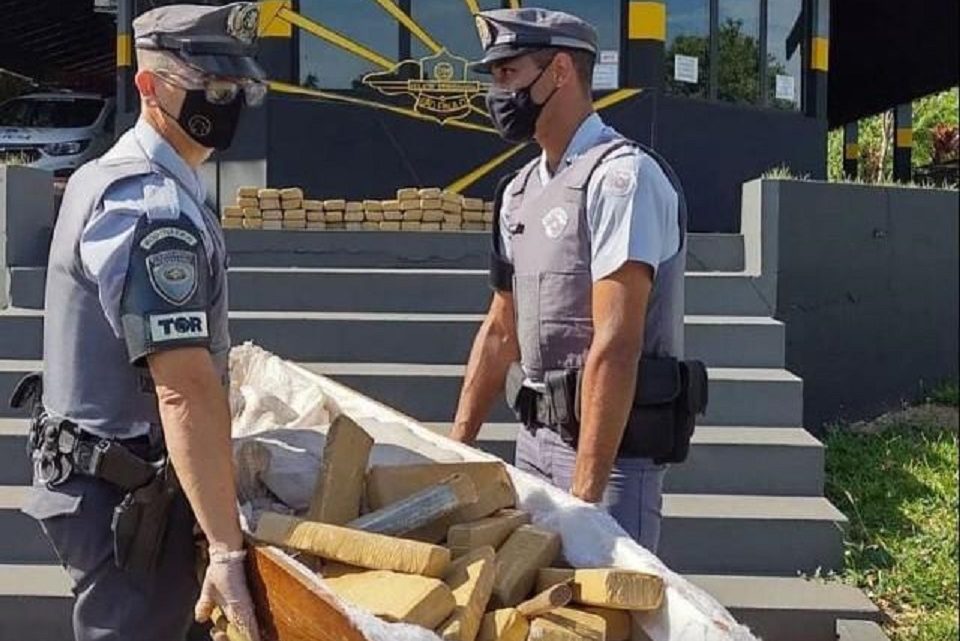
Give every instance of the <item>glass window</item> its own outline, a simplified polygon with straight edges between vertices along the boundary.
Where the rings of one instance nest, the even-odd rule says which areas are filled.
[[[668,92],[678,95],[704,97],[708,95],[709,71],[708,71],[710,48],[709,28],[710,16],[708,0],[667,0],[667,26],[665,58],[666,70],[665,88]]]
[[[411,10],[410,15],[426,33],[451,54],[472,61],[482,57],[482,50],[474,18],[466,2],[462,0],[410,0]],[[417,59],[431,55],[433,52],[415,36],[410,34],[411,44],[410,49],[412,57]],[[477,2],[480,10],[497,9],[502,7],[500,0],[481,0]],[[468,72],[470,78],[474,77],[473,72]]]
[[[97,120],[105,103],[98,99],[79,99],[64,97],[66,98],[20,98],[9,101],[0,106],[0,125],[14,127],[57,128],[77,128],[90,126]]]
[[[801,105],[802,59],[803,37],[805,32],[802,0],[775,0],[768,5],[767,26],[767,88],[769,104],[780,109],[799,110]]]
[[[722,100],[743,103],[759,103],[760,19],[760,0],[719,0],[718,43],[719,58],[718,81],[718,97]]]
[[[300,0],[300,14],[391,60],[397,60],[399,52],[399,40],[400,28],[394,18],[375,2],[368,0]],[[311,88],[338,89],[358,88],[365,73],[384,70],[380,66],[349,51],[326,41],[305,30],[300,30],[300,83]]]
[[[594,74],[594,89],[615,89],[619,87],[621,39],[621,4],[620,0],[551,0],[531,1],[523,4],[566,12],[577,16],[593,25],[598,31],[600,54]]]

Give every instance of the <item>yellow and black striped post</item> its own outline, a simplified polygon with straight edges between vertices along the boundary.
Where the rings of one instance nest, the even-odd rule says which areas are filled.
[[[895,145],[893,159],[893,177],[895,181],[908,182],[912,179],[912,152],[913,142],[912,103],[907,103],[896,106],[894,112]]]
[[[116,102],[115,137],[130,127],[137,116],[139,111],[139,95],[134,84],[135,64],[132,30],[135,0],[118,0],[116,19],[117,28],[116,49],[116,61],[117,65],[116,78]]]
[[[259,47],[258,60],[271,80],[299,84],[298,71],[298,46],[292,25],[285,17],[286,13],[299,11],[296,0],[260,0],[259,5],[260,13],[258,30],[259,36]]]
[[[666,5],[663,0],[645,1],[630,0],[627,7],[626,87],[659,88],[663,86],[666,29]]]
[[[858,142],[859,126],[859,122],[855,121],[845,125],[843,133],[843,168],[844,176],[849,180],[855,180],[858,176],[859,146]]]
[[[827,75],[829,67],[829,30],[830,0],[812,0],[811,5],[813,14],[812,21],[813,30],[809,46],[809,66],[807,74],[805,110],[807,115],[822,118],[827,118]]]

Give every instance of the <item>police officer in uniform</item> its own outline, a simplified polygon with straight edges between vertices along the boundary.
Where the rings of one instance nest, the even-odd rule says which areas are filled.
[[[485,55],[473,68],[493,76],[487,102],[491,118],[505,140],[514,142],[537,141],[543,153],[500,184],[491,271],[493,303],[473,345],[451,437],[472,444],[496,397],[506,384],[507,399],[524,424],[517,437],[516,465],[589,502],[604,504],[625,530],[645,547],[655,552],[659,541],[662,485],[669,451],[635,432],[641,387],[671,376],[655,370],[674,368],[683,351],[683,316],[686,221],[681,189],[668,165],[653,152],[627,140],[604,122],[592,108],[591,77],[598,48],[595,28],[573,15],[534,8],[483,11],[476,17]],[[658,432],[670,437],[670,425]]]
[[[198,168],[214,150],[229,147],[242,108],[261,104],[266,90],[263,72],[254,59],[258,11],[255,3],[237,3],[219,7],[176,5],[150,10],[133,22],[138,68],[135,81],[141,97],[141,117],[104,156],[80,168],[68,183],[53,238],[47,272],[42,403],[36,405],[31,441],[35,471],[33,494],[24,511],[38,519],[75,585],[74,629],[77,641],[179,641],[185,637],[194,617],[206,621],[215,605],[254,641],[259,634],[245,578],[243,544],[235,492],[227,390],[228,356],[226,249],[216,214],[207,206]],[[210,561],[201,584],[197,581],[193,528],[195,521],[208,539]]]

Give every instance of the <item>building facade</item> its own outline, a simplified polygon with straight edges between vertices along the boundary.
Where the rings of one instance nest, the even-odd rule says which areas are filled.
[[[401,186],[438,186],[488,198],[501,174],[517,168],[537,153],[536,144],[514,145],[501,141],[484,113],[485,77],[473,75],[465,63],[481,55],[473,14],[480,10],[522,5],[513,0],[268,0],[261,2],[261,58],[271,78],[271,94],[265,109],[253,111],[245,120],[240,144],[208,169],[209,179],[228,200],[239,184],[299,185],[315,198],[388,198]],[[657,149],[674,165],[686,189],[693,231],[737,232],[741,183],[782,165],[797,174],[823,178],[826,164],[826,80],[828,53],[829,0],[538,0],[535,5],[575,13],[597,26],[601,49],[594,76],[596,107],[604,118],[624,134]],[[121,8],[117,18],[122,37],[128,17]]]

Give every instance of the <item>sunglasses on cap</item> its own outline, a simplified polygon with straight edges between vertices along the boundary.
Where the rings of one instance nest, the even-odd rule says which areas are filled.
[[[192,70],[182,69],[176,71],[162,69],[153,71],[155,74],[177,86],[190,90],[203,90],[208,103],[217,105],[232,103],[242,90],[244,95],[245,105],[255,107],[263,103],[268,89],[267,84],[263,82],[249,79],[236,80],[227,78],[209,76]]]

